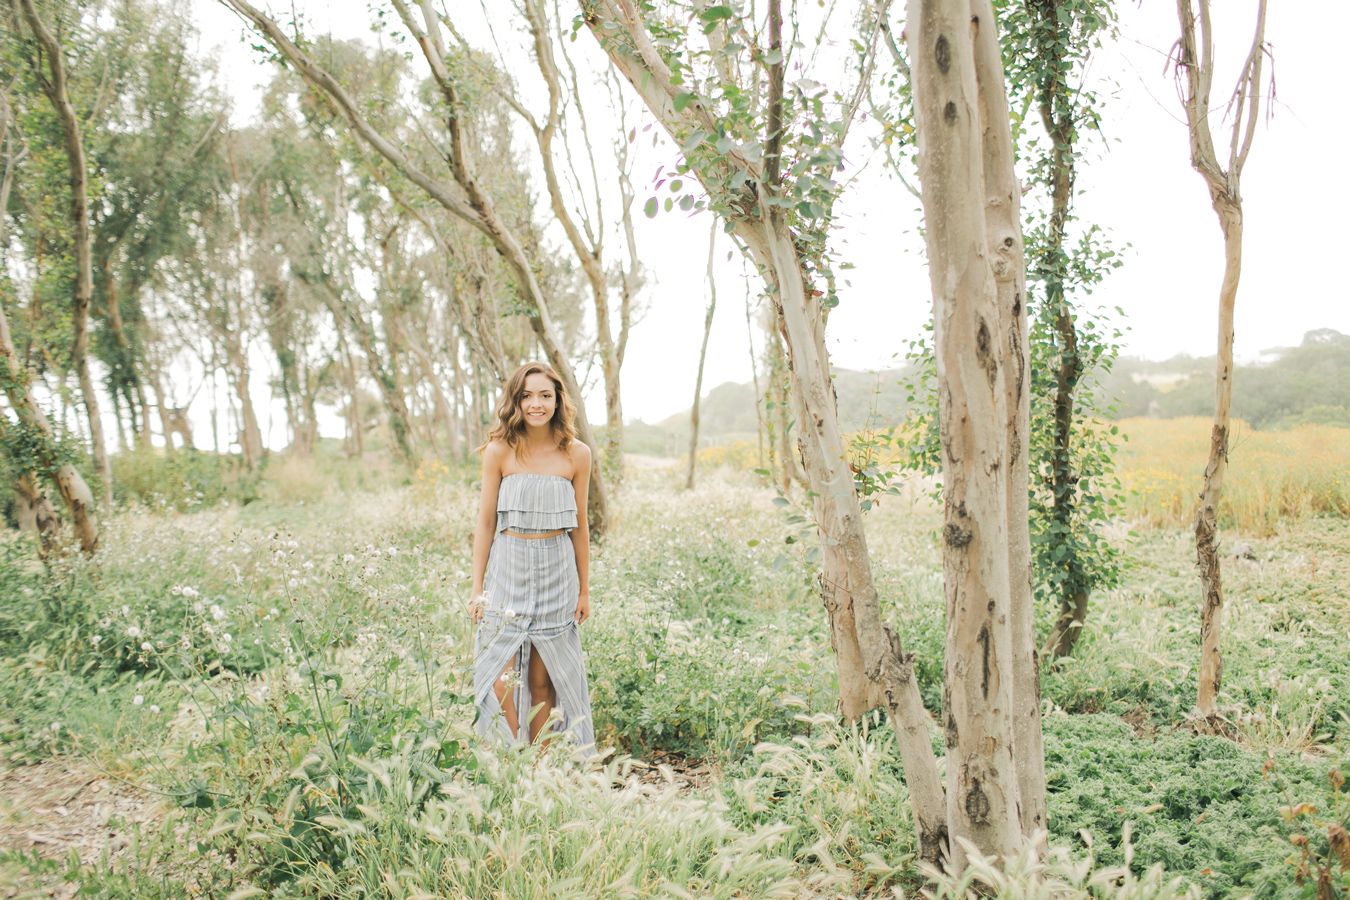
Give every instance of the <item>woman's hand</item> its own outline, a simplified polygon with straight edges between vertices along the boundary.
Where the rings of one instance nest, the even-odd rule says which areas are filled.
[[[575,619],[578,624],[585,622],[590,617],[590,603],[588,593],[580,593],[578,600],[575,615]]]
[[[488,599],[485,593],[479,592],[471,597],[467,605],[467,610],[475,624],[481,623],[488,601]]]

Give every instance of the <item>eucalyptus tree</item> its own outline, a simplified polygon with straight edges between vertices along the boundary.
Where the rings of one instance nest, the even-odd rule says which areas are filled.
[[[537,276],[543,256],[541,242],[529,240],[502,215],[497,198],[485,190],[468,135],[472,121],[458,58],[447,51],[446,25],[428,2],[421,6],[419,19],[403,0],[390,0],[402,23],[420,48],[428,64],[436,98],[429,112],[442,119],[448,145],[440,149],[449,169],[450,182],[417,163],[367,115],[343,84],[300,45],[288,38],[273,19],[244,0],[220,0],[246,18],[254,28],[303,79],[344,117],[353,133],[403,176],[449,213],[478,230],[493,246],[510,270],[518,295],[541,347],[569,392],[580,401],[582,392],[552,310],[552,301]],[[602,469],[603,458],[582,402],[578,402],[577,428],[580,439],[594,450],[588,515],[593,533],[603,535],[608,518],[607,495]]]
[[[0,381],[16,421],[0,414],[0,459],[12,477],[20,524],[39,535],[39,553],[45,557],[55,543],[60,521],[42,483],[49,480],[63,499],[84,552],[93,553],[99,544],[99,531],[93,512],[93,494],[59,442],[49,421],[31,390],[31,374],[17,353],[5,312],[13,298],[13,283],[10,275],[8,206],[16,165],[27,152],[20,144],[16,129],[12,128],[13,109],[6,92],[0,91],[0,145],[4,154],[4,168],[0,180]]]
[[[789,66],[803,64],[790,40],[784,41],[782,3],[768,0],[765,26],[727,5],[634,4],[629,0],[581,0],[576,28],[587,28],[684,154],[676,175],[697,177],[713,209],[756,262],[767,284],[788,355],[798,445],[823,542],[822,592],[838,666],[842,708],[851,719],[884,702],[894,722],[914,810],[922,857],[938,863],[947,848],[947,809],[910,655],[903,651],[898,634],[882,620],[859,504],[837,419],[824,338],[825,314],[838,303],[827,237],[845,139],[869,79],[876,38],[875,20],[856,45],[862,48],[856,87],[831,95],[806,67],[790,86],[784,78]],[[698,201],[686,194],[679,203],[687,211]]]
[[[966,838],[983,853],[1007,859],[1045,818],[1044,763],[1041,748],[1014,741],[1014,719],[1024,714],[1035,718],[1034,737],[1039,738],[1039,701],[1033,651],[1029,539],[1026,523],[1028,472],[1025,449],[1029,411],[1026,346],[1025,271],[1018,183],[996,18],[989,0],[910,0],[906,18],[927,254],[934,301],[934,338],[944,487],[943,559],[948,614],[944,702],[948,755],[948,824],[953,838]],[[951,853],[957,871],[964,868],[965,846],[954,840]]]
[[[65,47],[31,0],[11,0],[11,26],[24,23],[13,31],[20,42],[34,81],[51,105],[65,155],[68,178],[69,232],[65,237],[71,254],[71,271],[67,282],[71,295],[70,313],[71,319],[70,360],[77,376],[86,413],[94,464],[103,483],[104,503],[112,504],[112,476],[102,425],[99,402],[89,365],[89,315],[92,296],[92,243],[89,202],[89,174],[83,136],[82,117],[72,98],[70,70]],[[69,19],[62,31],[79,31],[85,11],[77,6],[63,6],[56,11]],[[95,96],[85,99],[86,104],[96,105],[100,100]]]
[[[1225,266],[1219,294],[1215,407],[1208,458],[1194,524],[1197,558],[1202,584],[1201,637],[1197,711],[1211,721],[1218,715],[1217,698],[1221,686],[1223,663],[1220,647],[1223,607],[1222,583],[1218,547],[1218,509],[1228,462],[1233,365],[1234,313],[1242,262],[1244,222],[1240,178],[1252,146],[1263,94],[1274,86],[1263,79],[1263,63],[1269,49],[1265,41],[1266,0],[1257,0],[1254,36],[1228,104],[1232,117],[1227,165],[1221,165],[1210,125],[1215,52],[1210,0],[1198,0],[1198,13],[1190,0],[1176,0],[1181,36],[1174,48],[1173,58],[1189,133],[1191,164],[1205,182],[1224,237]]]

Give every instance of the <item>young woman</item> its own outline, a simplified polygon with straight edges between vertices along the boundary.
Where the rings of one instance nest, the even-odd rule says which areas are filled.
[[[482,450],[482,495],[473,551],[473,615],[477,625],[475,684],[479,731],[512,742],[537,739],[555,708],[561,714],[560,727],[573,735],[583,750],[593,750],[594,732],[578,627],[589,616],[587,498],[592,451],[576,438],[573,403],[552,367],[528,362],[508,378],[488,442]]]

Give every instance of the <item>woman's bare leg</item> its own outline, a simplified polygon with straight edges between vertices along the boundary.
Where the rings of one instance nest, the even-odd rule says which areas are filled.
[[[514,671],[513,661],[508,663],[494,683],[494,692],[504,715],[513,740],[518,737],[518,718],[514,700],[514,680],[511,676]]]
[[[528,675],[528,681],[532,704],[539,708],[529,723],[530,741],[534,742],[547,722],[556,703],[556,692],[549,673],[537,648],[531,653]]]

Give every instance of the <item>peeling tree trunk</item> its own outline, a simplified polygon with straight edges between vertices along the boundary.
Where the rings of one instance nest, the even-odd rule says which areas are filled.
[[[1012,658],[1012,706],[1014,759],[1018,784],[1020,833],[1028,838],[1047,828],[1046,793],[1040,690],[1033,601],[1029,487],[1030,369],[1025,256],[1020,214],[1021,187],[1016,174],[1008,104],[994,11],[989,0],[971,0],[971,21],[977,23],[973,38],[974,61],[981,102],[982,166],[987,255],[995,278],[1007,425],[1007,546]]]
[[[927,250],[933,297],[944,493],[943,562],[947,615],[944,709],[948,754],[948,824],[952,839],[952,871],[965,869],[966,853],[958,839],[968,840],[984,855],[1008,860],[1021,848],[1020,801],[1013,738],[1013,664],[1008,545],[1008,412],[1005,379],[1017,376],[1006,370],[997,282],[986,223],[984,122],[997,116],[990,83],[982,96],[976,70],[976,40],[995,40],[993,59],[998,60],[994,27],[991,10],[978,19],[969,0],[910,0],[906,26],[910,53]],[[991,76],[987,46],[981,67]]]
[[[103,433],[99,404],[88,361],[88,323],[92,292],[92,250],[87,189],[87,170],[78,117],[68,96],[64,54],[57,40],[40,19],[32,0],[20,0],[25,19],[47,56],[50,80],[38,73],[38,77],[63,127],[65,147],[71,179],[71,217],[76,268],[72,312],[73,337],[71,353],[73,365],[76,369],[86,410],[95,467],[104,483],[104,501],[111,509],[113,485],[111,469]]]

